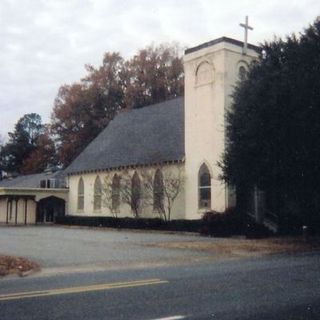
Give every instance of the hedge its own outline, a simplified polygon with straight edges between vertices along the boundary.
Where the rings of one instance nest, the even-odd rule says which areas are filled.
[[[271,232],[267,228],[251,219],[247,215],[239,214],[237,211],[228,209],[225,213],[208,212],[203,215],[202,219],[192,220],[172,220],[167,222],[159,218],[134,218],[128,217],[122,218],[94,216],[72,216],[68,215],[61,217],[57,217],[55,223],[63,225],[87,226],[94,227],[105,227],[121,229],[161,230],[166,231],[197,232],[205,236],[222,237],[227,237],[235,235],[244,235],[248,238],[258,238],[271,235]]]
[[[57,217],[55,222],[56,224],[67,225],[87,226],[96,227],[106,227],[122,229],[131,229],[154,230],[179,231],[188,232],[198,232],[201,228],[202,220],[173,220],[166,222],[159,218],[132,218],[128,217],[122,218],[94,216],[87,217],[85,216],[67,216],[62,217]]]
[[[224,213],[220,213],[213,211],[206,212],[203,217],[201,226],[200,233],[204,235],[216,237],[229,237],[235,235],[242,235],[247,237],[245,238],[260,238],[269,236],[272,234],[266,227],[261,224],[256,223],[254,220],[247,215],[242,213],[234,208],[229,208]]]

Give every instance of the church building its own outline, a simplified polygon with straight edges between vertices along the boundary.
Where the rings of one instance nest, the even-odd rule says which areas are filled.
[[[218,212],[224,212],[226,208],[235,206],[235,192],[219,178],[221,171],[217,164],[221,157],[225,147],[225,113],[230,108],[232,100],[231,94],[236,83],[244,74],[252,61],[259,56],[259,47],[227,37],[223,37],[186,50],[184,55],[185,87],[185,96],[139,109],[118,114],[110,123],[73,162],[65,171],[68,180],[69,192],[66,211],[68,215],[103,216],[119,216],[161,217],[175,219],[199,219],[204,212],[211,210]]]

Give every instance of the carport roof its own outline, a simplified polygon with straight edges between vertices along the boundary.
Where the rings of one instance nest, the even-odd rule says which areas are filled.
[[[5,179],[1,181],[0,182],[0,188],[40,188],[40,183],[42,180],[46,180],[55,179],[62,180],[66,177],[63,171],[57,171],[53,173],[49,173],[43,172],[43,173],[27,175],[23,175],[10,179]]]

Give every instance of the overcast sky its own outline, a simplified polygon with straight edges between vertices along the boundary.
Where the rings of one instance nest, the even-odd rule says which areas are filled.
[[[250,0],[163,0],[159,1],[145,0],[0,0],[0,136],[5,137],[8,131],[12,131],[16,121],[26,113],[35,112],[40,114],[44,122],[49,121],[54,99],[60,86],[64,84],[70,84],[82,78],[85,74],[84,64],[99,65],[102,60],[103,53],[107,51],[118,51],[126,58],[130,57],[139,49],[152,43],[157,44],[164,42],[178,41],[182,46],[191,47],[222,36],[243,40],[243,29],[238,25],[245,20],[245,15],[249,15],[249,23],[254,29],[249,35],[249,43],[258,44],[266,40],[272,40],[275,35],[283,37],[294,32],[300,32],[319,16],[320,0],[270,0],[266,1]]]

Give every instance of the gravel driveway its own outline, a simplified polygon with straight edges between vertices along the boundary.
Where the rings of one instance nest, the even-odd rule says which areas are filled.
[[[0,253],[2,254],[26,257],[38,263],[43,267],[48,268],[73,266],[118,264],[127,265],[146,262],[169,263],[194,258],[200,258],[205,255],[200,252],[149,247],[147,245],[151,243],[177,241],[191,241],[205,239],[195,235],[170,234],[151,232],[130,231],[124,230],[120,231],[104,229],[100,230],[94,229],[85,229],[54,226],[38,226],[12,227],[0,226]]]

